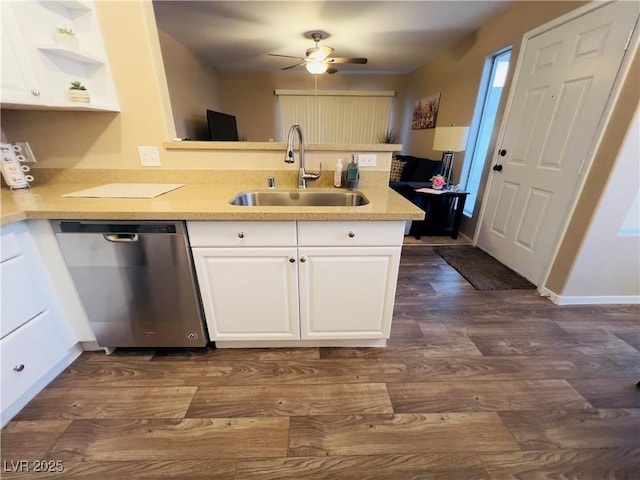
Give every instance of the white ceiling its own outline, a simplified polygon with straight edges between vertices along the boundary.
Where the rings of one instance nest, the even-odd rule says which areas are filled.
[[[334,57],[368,57],[367,65],[338,65],[340,73],[409,73],[425,63],[428,59],[479,27],[485,20],[508,7],[511,2],[502,0],[442,1],[303,1],[211,1],[153,0],[157,24],[160,28],[220,71],[250,72],[263,71],[277,71],[284,67],[297,63],[295,59],[271,57],[267,53],[304,56],[306,49],[314,46],[313,41],[304,37],[304,31],[321,30],[329,33],[331,37],[321,43],[335,48]]]

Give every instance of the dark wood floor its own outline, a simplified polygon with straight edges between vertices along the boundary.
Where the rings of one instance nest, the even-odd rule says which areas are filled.
[[[555,306],[531,290],[477,291],[427,247],[411,246],[404,248],[391,339],[387,348],[332,348],[231,350],[143,350],[85,353],[2,430],[2,478],[161,479],[269,479],[276,478],[347,479],[640,479],[640,391],[635,385],[640,378],[640,308],[636,306]],[[61,461],[65,471],[59,474],[11,474],[12,462],[44,460]]]

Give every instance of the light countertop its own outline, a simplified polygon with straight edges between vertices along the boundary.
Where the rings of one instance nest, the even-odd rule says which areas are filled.
[[[424,218],[424,212],[407,200],[386,186],[364,186],[358,189],[370,200],[368,205],[353,207],[275,207],[257,206],[253,207],[229,205],[228,201],[239,192],[254,189],[248,185],[190,184],[152,199],[96,198],[65,198],[60,195],[98,186],[99,184],[74,184],[51,183],[13,192],[3,187],[1,194],[0,215],[0,226],[25,219],[132,220],[332,220],[420,220]]]

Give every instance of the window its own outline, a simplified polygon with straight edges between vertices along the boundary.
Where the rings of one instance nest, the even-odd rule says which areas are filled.
[[[464,190],[469,192],[464,209],[464,215],[471,217],[476,203],[479,186],[484,167],[488,154],[488,149],[494,127],[496,116],[508,70],[511,52],[511,46],[509,48],[489,56],[486,61],[471,129],[467,152],[461,178],[461,184]]]
[[[297,122],[303,127],[306,142],[319,143],[355,144],[360,143],[378,143],[378,138],[389,129],[394,91],[323,91],[275,90],[278,97],[278,133],[280,141],[284,141],[290,126]]]

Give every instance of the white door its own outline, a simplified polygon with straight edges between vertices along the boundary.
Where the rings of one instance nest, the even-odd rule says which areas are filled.
[[[395,294],[401,247],[302,247],[298,249],[299,257],[300,318],[302,339],[384,339],[389,337]]]
[[[296,247],[285,248],[193,248],[194,261],[209,333],[211,340],[299,340],[299,325]]]
[[[621,1],[601,6],[581,16],[531,38],[524,45],[518,63],[497,155],[495,159],[490,188],[485,199],[486,209],[482,217],[477,245],[537,285],[542,279],[554,247],[560,239],[559,234],[568,219],[569,209],[576,195],[583,164],[592,153],[599,124],[612,89],[640,8],[637,2]]]

